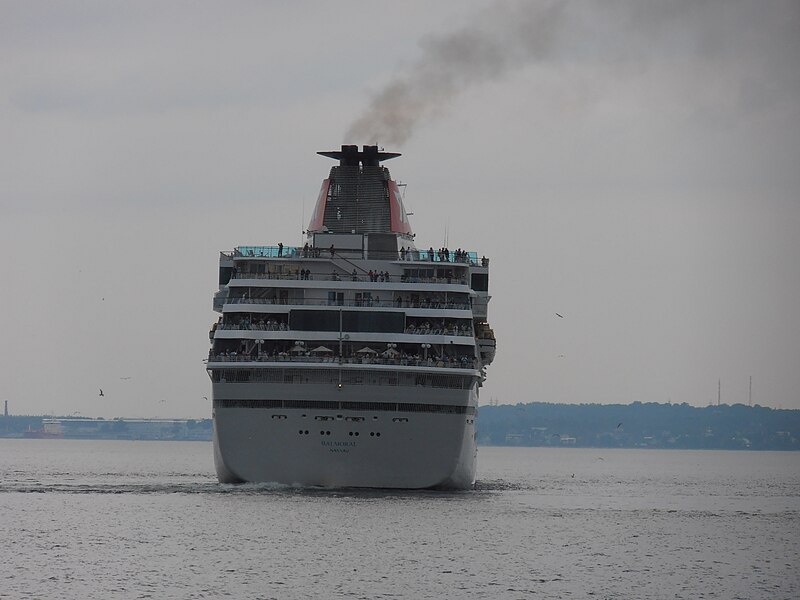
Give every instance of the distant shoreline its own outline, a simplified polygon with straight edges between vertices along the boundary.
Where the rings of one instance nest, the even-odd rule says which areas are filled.
[[[595,448],[785,451],[800,451],[800,410],[724,404],[699,408],[683,404],[634,403],[625,405],[569,404],[535,403],[479,407],[478,442],[479,446],[518,447],[560,447]],[[94,419],[83,417],[23,416],[0,416],[0,438],[89,439],[156,441],[211,441],[213,427],[211,419]]]

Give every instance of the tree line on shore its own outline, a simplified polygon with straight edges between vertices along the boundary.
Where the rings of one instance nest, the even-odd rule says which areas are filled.
[[[800,410],[789,410],[739,404],[696,407],[684,404],[634,402],[630,404],[601,405],[597,404],[559,404],[534,402],[525,404],[480,407],[478,421],[478,442],[484,445],[559,446],[625,448],[647,447],[656,448],[783,450],[800,450]]]

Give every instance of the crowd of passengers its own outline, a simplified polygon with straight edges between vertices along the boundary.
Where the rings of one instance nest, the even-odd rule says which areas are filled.
[[[432,323],[427,320],[417,324],[411,323],[405,328],[404,333],[409,334],[451,335],[467,336],[471,335],[471,330],[469,326],[465,324],[459,324],[442,320]]]
[[[266,279],[301,280],[342,281],[343,274],[335,270],[331,271],[330,276],[319,273],[315,274],[309,269],[287,269],[280,271],[272,271],[264,272],[240,269],[234,266],[232,273],[232,279]],[[363,275],[359,274],[355,268],[350,275],[350,279],[355,282],[369,281],[374,282],[392,282],[392,275],[387,271],[370,271]],[[450,274],[450,276],[425,278],[425,281],[434,281],[451,283],[455,280],[465,284],[463,275],[457,277]],[[403,283],[416,283],[424,279],[403,273],[398,279]]]
[[[236,320],[229,320],[224,323],[220,323],[216,326],[220,329],[239,330],[281,331],[288,331],[288,326],[285,322],[274,320],[270,318],[266,319],[253,319],[246,317]]]
[[[447,335],[468,336],[473,334],[468,324],[460,324],[448,321],[440,320],[432,322],[427,320],[419,323],[411,323],[404,329],[404,333],[409,334]],[[253,319],[246,316],[236,319],[229,319],[225,322],[215,323],[212,332],[217,329],[224,330],[286,331],[288,331],[288,326],[286,322],[269,318]]]
[[[370,269],[368,273],[368,277],[370,282],[387,282],[391,281],[389,272],[382,272],[374,271]],[[358,275],[355,269],[352,272],[352,281],[359,281]]]
[[[467,355],[456,356],[441,354],[429,353],[427,357],[423,354],[400,351],[388,351],[378,354],[355,355],[343,358],[343,362],[353,364],[417,365],[458,368],[477,368],[478,361],[474,357]],[[338,357],[331,354],[316,355],[309,351],[298,353],[274,349],[270,352],[266,351],[249,353],[232,350],[225,350],[216,354],[210,353],[209,360],[230,361],[306,361],[313,359],[317,362],[338,362]]]
[[[395,300],[396,307],[417,308],[446,309],[470,309],[470,301],[465,301],[449,299],[439,296],[420,298],[413,299],[407,296],[403,299],[399,295]]]
[[[456,262],[474,264],[470,257],[468,252],[459,248],[451,252],[446,246],[435,251],[431,246],[427,252],[427,260],[433,262]],[[287,247],[285,257],[300,256],[307,258],[319,258],[323,256],[323,252],[331,257],[335,256],[335,248],[332,244],[327,250],[305,243],[302,249]],[[398,253],[400,259],[404,261],[411,261],[419,258],[419,251],[412,248],[406,248],[402,246]],[[234,249],[233,256],[268,256],[268,254],[257,253],[253,250],[245,251],[244,255],[238,249]],[[284,246],[280,241],[277,246],[277,257],[284,257]],[[488,266],[488,260],[484,255],[480,260],[481,266]]]
[[[442,309],[470,309],[470,302],[463,300],[447,299],[442,296],[419,298],[403,297],[399,295],[393,300],[381,301],[379,295],[373,298],[368,296],[361,299],[348,301],[343,305],[354,306],[393,306],[397,308],[419,308]],[[234,297],[225,301],[230,303],[275,304],[323,304],[326,300],[311,300],[307,302],[302,299],[291,299],[264,298]]]
[[[443,247],[435,251],[431,246],[427,252],[426,260],[433,262],[456,262],[474,264],[471,260],[467,251],[459,249],[451,252],[448,248]],[[400,259],[404,261],[413,260],[419,255],[415,255],[416,251],[410,248],[401,247],[400,252]],[[481,263],[485,267],[488,263],[488,261],[484,256]]]

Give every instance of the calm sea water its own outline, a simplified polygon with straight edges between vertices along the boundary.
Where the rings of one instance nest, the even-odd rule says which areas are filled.
[[[215,482],[210,443],[43,440],[0,440],[0,598],[123,598],[613,598],[800,599],[800,453],[566,449],[481,448],[478,489],[455,493],[300,489],[262,485],[226,486]]]

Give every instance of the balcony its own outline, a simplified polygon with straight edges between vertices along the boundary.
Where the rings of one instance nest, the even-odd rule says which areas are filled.
[[[299,273],[286,272],[278,273],[241,272],[237,270],[231,275],[231,280],[270,280],[295,281],[342,282],[397,283],[404,285],[411,284],[439,284],[468,286],[467,277],[410,277],[394,275],[385,280],[379,281],[370,281],[368,276],[355,274],[350,275],[335,273],[310,273],[304,276]]]
[[[488,266],[490,260],[485,257],[479,258],[477,252],[467,251],[458,252],[450,251],[446,255],[443,251],[427,250],[402,250],[395,252],[387,252],[340,250],[334,249],[334,256],[341,256],[360,259],[414,262],[464,264],[472,266]],[[234,258],[286,258],[291,259],[314,258],[331,258],[330,248],[316,248],[309,246],[240,246],[225,255]]]
[[[403,300],[399,298],[394,300],[346,300],[304,299],[254,298],[227,298],[223,303],[227,305],[273,305],[349,307],[367,307],[409,309],[444,310],[470,310],[471,306],[469,302],[461,302],[450,300],[413,301]]]
[[[347,357],[340,360],[334,356],[323,356],[307,354],[300,355],[284,352],[276,354],[241,354],[231,353],[214,355],[210,354],[207,363],[257,363],[265,366],[269,363],[276,363],[283,364],[290,363],[323,364],[332,366],[347,365],[371,365],[458,369],[467,369],[474,370],[479,368],[477,359],[465,356],[460,358],[452,357],[438,357],[430,356],[426,358],[415,355],[401,355],[396,357],[382,356]]]

